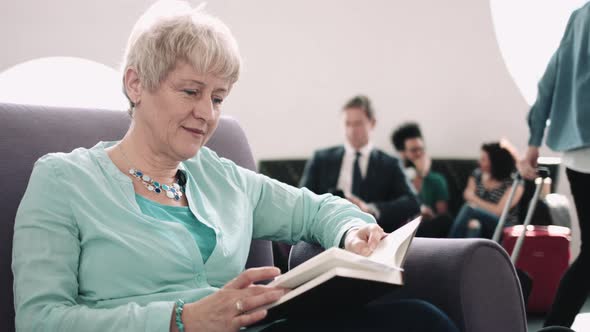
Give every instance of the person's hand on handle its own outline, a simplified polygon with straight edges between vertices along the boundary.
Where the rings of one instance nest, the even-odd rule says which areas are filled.
[[[526,152],[524,159],[519,162],[519,171],[522,176],[527,179],[534,179],[537,175],[537,166],[538,166],[537,162],[539,155],[539,148],[534,146],[529,146]]]
[[[242,327],[250,325],[263,319],[267,315],[267,310],[255,310],[263,306],[275,302],[285,294],[286,290],[262,285],[254,285],[255,282],[272,279],[280,274],[280,269],[273,267],[260,267],[246,270],[215,293],[196,302],[184,304],[182,319],[186,332],[198,332],[237,331]],[[173,312],[171,327],[172,332],[178,331],[175,321],[175,313]]]
[[[365,256],[367,256],[371,254],[383,238],[387,235],[379,225],[375,224],[368,224],[359,228],[353,229],[347,233],[344,244],[344,248],[349,251]]]

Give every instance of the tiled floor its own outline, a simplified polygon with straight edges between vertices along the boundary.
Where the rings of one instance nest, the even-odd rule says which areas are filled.
[[[527,317],[528,324],[528,328],[529,332],[536,332],[542,328],[545,316],[533,315],[529,315],[529,317]],[[587,300],[584,306],[581,311],[581,313],[590,313],[590,299],[588,300]],[[590,331],[590,325],[588,326],[583,326],[583,329],[578,328],[575,332],[586,332]]]

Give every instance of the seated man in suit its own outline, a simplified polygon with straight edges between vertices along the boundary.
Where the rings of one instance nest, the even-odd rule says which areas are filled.
[[[452,220],[448,213],[448,207],[449,195],[447,182],[443,175],[431,170],[431,160],[426,151],[425,143],[419,126],[415,123],[406,123],[397,128],[393,133],[391,137],[392,143],[404,162],[406,175],[413,185],[422,203],[421,212],[423,219],[416,236],[427,237],[446,237],[451,226]]]
[[[388,232],[393,231],[409,219],[420,213],[420,205],[416,196],[406,178],[398,160],[373,147],[370,141],[370,137],[376,123],[374,112],[368,97],[360,95],[353,98],[343,107],[343,113],[346,141],[344,145],[338,146],[316,151],[313,157],[307,163],[300,184],[318,194],[331,193],[347,198],[365,212],[373,214],[383,229]]]

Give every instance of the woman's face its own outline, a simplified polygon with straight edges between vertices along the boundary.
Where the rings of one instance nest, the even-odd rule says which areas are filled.
[[[134,118],[137,125],[145,127],[141,130],[152,137],[144,137],[149,144],[153,144],[152,149],[167,156],[176,161],[186,160],[196,155],[198,151],[209,139],[217,127],[221,110],[221,104],[228,94],[230,89],[229,82],[212,75],[198,73],[191,65],[181,62],[168,74],[166,78],[155,91],[142,90],[140,103],[137,107]]]
[[[491,164],[488,153],[482,150],[480,154],[479,162],[479,166],[482,172],[486,173],[490,173],[491,169]]]

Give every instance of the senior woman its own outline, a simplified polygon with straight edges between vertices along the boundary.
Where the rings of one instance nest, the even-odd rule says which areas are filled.
[[[368,255],[384,235],[373,219],[342,199],[328,195],[318,196],[307,190],[291,187],[237,166],[203,146],[217,128],[222,103],[239,76],[240,58],[235,40],[223,23],[183,3],[174,3],[174,12],[163,14],[165,2],[152,6],[136,25],[129,40],[123,68],[124,91],[130,102],[132,121],[128,131],[120,142],[101,142],[89,149],[80,148],[68,153],[52,153],[37,160],[16,218],[13,253],[16,323],[18,331],[235,331],[265,318],[266,311],[257,309],[280,298],[286,290],[254,284],[277,276],[280,272],[271,266],[243,271],[252,237],[295,243],[300,240],[317,241],[325,247],[342,245],[348,250],[364,255]],[[348,319],[323,318],[332,327],[355,329],[413,326],[422,330],[455,331],[448,318],[427,303],[408,301],[387,305],[387,314],[380,308],[362,310]],[[321,323],[300,321],[283,321],[260,329],[284,330],[317,327],[325,330]]]

